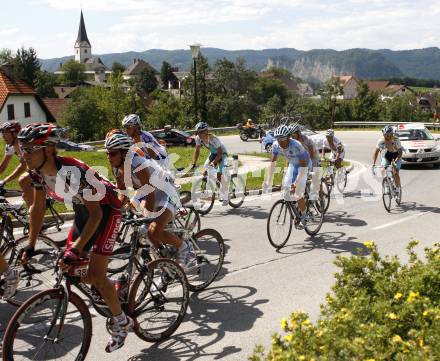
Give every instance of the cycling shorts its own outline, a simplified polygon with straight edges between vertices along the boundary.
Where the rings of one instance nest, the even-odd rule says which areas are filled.
[[[395,161],[398,156],[398,152],[391,152],[387,151],[384,155],[382,159],[381,164],[382,166],[386,166],[391,165],[392,162]],[[395,164],[397,169],[399,170],[401,169],[402,161],[401,159],[395,162]]]
[[[224,153],[221,160],[220,161],[217,165],[217,169],[216,167],[218,173],[222,174],[224,169],[227,164],[227,154]],[[217,154],[211,153],[204,163],[204,167],[207,168],[210,163],[214,161],[217,156]]]
[[[307,170],[301,178],[302,179],[297,179],[298,177],[300,166],[298,165],[293,165],[289,164],[283,180],[283,187],[285,191],[284,199],[289,200],[297,200],[303,198],[306,186],[307,180]],[[293,183],[296,183],[295,193],[292,198],[290,195],[290,188]]]
[[[102,218],[94,234],[87,243],[83,250],[88,252],[92,249],[93,253],[98,255],[109,256],[111,255],[116,241],[120,226],[122,216],[121,211],[108,205],[100,205],[102,212]],[[73,206],[75,214],[73,225],[69,232],[66,245],[67,250],[71,248],[71,244],[80,236],[86,224],[89,217],[88,211],[86,207],[82,205],[75,205]]]

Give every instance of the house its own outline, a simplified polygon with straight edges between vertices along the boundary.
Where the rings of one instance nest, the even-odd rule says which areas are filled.
[[[170,78],[166,87],[166,90],[172,94],[177,96],[181,96],[183,93],[183,86],[184,82],[187,77],[191,76],[190,72],[179,71],[178,67],[173,69],[172,70],[172,75]]]
[[[403,95],[409,93],[414,93],[414,91],[412,89],[405,85],[389,85],[386,90],[387,90],[387,92],[391,93],[394,95],[398,96]]]
[[[77,89],[77,86],[54,86],[54,90],[55,92],[58,96],[58,98],[62,99],[69,98],[71,97],[71,93],[76,89]]]
[[[418,95],[416,98],[417,103],[422,109],[424,111],[428,112],[436,110],[437,104],[436,98],[433,95],[429,94],[425,94],[421,95]]]
[[[70,100],[69,98],[60,99],[58,98],[42,98],[43,102],[55,119],[56,123],[60,120],[62,116],[64,111],[65,111]]]
[[[312,87],[307,83],[299,83],[298,86],[298,94],[304,97],[311,97],[314,95],[314,91]]]
[[[288,90],[288,91],[297,93],[299,89],[298,86],[298,81],[294,78],[290,76],[287,74],[282,74],[278,75],[273,72],[269,71],[264,71],[260,73],[258,73],[258,77],[262,78],[271,79],[275,79],[279,80],[285,85]]]
[[[390,82],[385,80],[386,81],[379,80],[381,81],[366,81],[366,83],[370,91],[383,92],[385,92],[388,88],[390,86]]]
[[[86,80],[95,82],[100,83],[105,83],[112,72],[102,61],[99,57],[93,57],[92,55],[91,44],[88,38],[87,34],[82,10],[81,9],[80,21],[77,38],[74,45],[74,59],[78,62],[84,64],[85,68],[84,72],[86,76]],[[63,74],[62,63],[60,63],[59,69],[54,74]]]
[[[341,85],[343,89],[343,93],[342,98],[345,100],[350,100],[356,98],[358,94],[358,89],[359,81],[352,75],[343,75],[341,76],[337,76],[333,78],[339,80],[340,84]]]
[[[54,122],[55,118],[34,89],[23,81],[16,79],[13,75],[13,65],[5,64],[0,67],[0,123],[8,121],[19,121],[23,126],[34,122]]]
[[[122,74],[124,79],[127,80],[135,78],[139,78],[139,77],[144,70],[147,69],[151,70],[160,78],[158,74],[159,74],[150,64],[141,59],[136,59],[136,57],[133,61],[126,69]],[[159,82],[160,84],[160,80],[159,78]]]

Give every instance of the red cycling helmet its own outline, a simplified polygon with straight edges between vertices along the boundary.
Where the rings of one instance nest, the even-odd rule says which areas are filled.
[[[60,141],[59,134],[60,129],[56,125],[48,123],[34,123],[26,126],[20,131],[17,137],[20,142],[29,144],[38,145],[42,145],[55,144]]]

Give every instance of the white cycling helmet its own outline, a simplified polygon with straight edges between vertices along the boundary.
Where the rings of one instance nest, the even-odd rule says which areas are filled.
[[[274,137],[277,138],[283,137],[287,137],[291,134],[290,127],[285,125],[281,125],[275,129],[274,133]]]
[[[106,149],[125,150],[129,150],[132,145],[133,145],[133,141],[132,138],[125,134],[120,133],[116,133],[111,135],[105,140],[105,144],[104,145]]]
[[[393,134],[395,132],[395,128],[393,126],[389,125],[385,126],[382,130],[382,132],[385,136],[385,134]]]
[[[335,133],[333,129],[328,129],[326,133],[326,136],[330,137],[334,136]]]
[[[293,134],[301,130],[300,127],[301,126],[297,123],[290,125],[289,128],[290,129],[290,133]]]
[[[137,125],[141,126],[141,124],[140,117],[136,114],[130,114],[126,116],[125,116],[123,120],[122,119],[122,124],[124,127],[129,126]]]
[[[195,127],[195,131],[201,131],[208,130],[208,124],[205,122],[201,122],[197,123]]]

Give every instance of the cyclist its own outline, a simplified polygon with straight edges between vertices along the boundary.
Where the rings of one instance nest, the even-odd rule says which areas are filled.
[[[389,125],[382,129],[383,138],[380,138],[377,143],[376,148],[373,155],[373,163],[372,167],[373,171],[379,152],[382,152],[382,158],[381,165],[384,166],[393,165],[394,173],[397,187],[397,192],[399,192],[401,184],[400,181],[400,176],[399,172],[401,167],[402,162],[403,148],[400,141],[395,134],[395,128]]]
[[[116,189],[110,182],[84,163],[74,158],[57,156],[56,145],[59,140],[57,127],[53,124],[33,123],[23,128],[18,135],[24,159],[30,171],[34,189],[33,193],[34,201],[30,209],[29,244],[23,249],[22,262],[26,263],[34,254],[36,241],[43,222],[46,205],[46,193],[58,200],[68,202],[73,205],[73,209],[75,214],[73,224],[68,236],[66,247],[62,260],[63,265],[73,264],[83,257],[91,250],[88,272],[82,281],[93,285],[97,289],[108,306],[113,316],[110,322],[111,337],[106,347],[106,352],[112,352],[123,346],[127,335],[133,328],[134,322],[122,310],[115,287],[107,277],[108,258],[111,254],[117,235],[121,218],[121,203],[118,199]]]
[[[194,262],[195,258],[195,254],[191,242],[183,241],[173,233],[165,231],[165,228],[172,220],[176,211],[176,204],[178,204],[179,198],[168,173],[153,160],[143,157],[142,151],[136,148],[132,140],[127,134],[114,132],[106,139],[105,144],[108,160],[111,166],[117,182],[118,189],[125,191],[130,184],[136,192],[130,203],[137,209],[145,210],[155,219],[149,224],[148,231],[149,238],[159,250],[164,243],[173,246],[178,250],[177,257],[177,261],[184,266]],[[120,199],[126,201],[128,197],[121,193]]]
[[[301,143],[301,144],[307,151],[309,155],[309,170],[313,172],[311,188],[310,193],[310,199],[315,200],[317,199],[317,191],[319,187],[320,179],[319,157],[319,153],[317,150],[313,140],[306,135],[301,132],[300,124],[296,123],[290,126],[291,137],[295,140]]]
[[[192,168],[195,168],[200,154],[200,148],[203,146],[208,149],[209,149],[210,153],[204,164],[205,169],[209,166],[217,169],[217,183],[220,184],[220,197],[223,205],[227,205],[229,196],[226,187],[227,189],[226,179],[222,175],[227,162],[227,150],[223,143],[214,135],[208,133],[209,125],[205,122],[198,122],[195,127],[196,134],[195,143],[195,149],[192,162]]]
[[[17,136],[21,128],[20,122],[5,122],[0,127],[0,131],[2,134],[6,145],[3,159],[0,164],[0,174],[4,172],[8,166],[14,154],[18,157],[20,162],[13,172],[2,181],[0,181],[0,187],[3,187],[7,183],[17,178],[20,186],[23,191],[23,199],[26,203],[28,207],[32,204],[32,189],[31,180],[28,174],[26,165],[22,157],[22,153],[19,147]]]
[[[274,172],[277,159],[280,154],[284,156],[288,162],[288,168],[283,180],[283,188],[288,190],[288,199],[296,200],[301,213],[301,222],[304,226],[307,222],[306,215],[306,206],[304,198],[304,193],[306,185],[309,161],[309,156],[305,148],[297,140],[290,138],[291,131],[287,125],[280,125],[274,132],[274,136],[276,139],[272,147],[272,151],[271,164],[268,170],[266,180],[263,185],[263,190],[266,192],[272,182],[272,177]],[[289,196],[293,193],[293,197]]]
[[[137,114],[129,114],[123,118],[122,125],[126,131],[127,134],[133,139],[135,143],[141,143],[140,148],[152,159],[157,161],[160,165],[166,169],[169,169],[170,165],[169,162],[169,158],[166,150],[156,139],[152,134],[142,129],[142,124],[140,118]]]
[[[2,255],[0,253],[0,275],[4,275],[4,281],[3,298],[6,299],[10,298],[14,295],[19,283],[19,274],[18,270],[10,267]]]
[[[344,147],[341,141],[334,135],[335,133],[333,129],[327,129],[326,136],[323,142],[322,147],[322,157],[325,158],[325,149],[329,147],[332,154],[332,159],[335,163],[335,166],[337,169],[342,167],[342,162],[345,156],[345,152]]]

